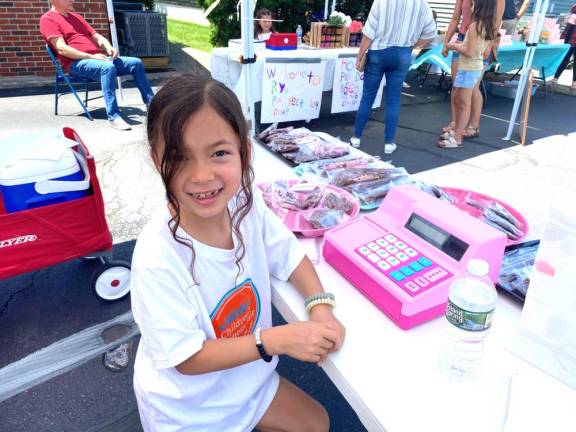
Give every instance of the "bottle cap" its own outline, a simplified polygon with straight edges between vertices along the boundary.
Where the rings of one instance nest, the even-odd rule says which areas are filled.
[[[467,265],[467,271],[471,274],[475,276],[486,276],[489,271],[489,263],[482,259],[471,259]]]

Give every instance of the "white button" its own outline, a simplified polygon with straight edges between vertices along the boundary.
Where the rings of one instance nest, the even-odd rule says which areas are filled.
[[[380,257],[385,258],[391,255],[386,251],[382,249],[381,249],[376,252]]]
[[[414,279],[415,282],[422,287],[429,285],[429,283],[425,278],[421,277],[418,277]]]
[[[386,250],[391,253],[394,254],[400,251],[393,245],[389,245],[385,247]]]
[[[420,290],[420,287],[413,282],[407,282],[404,286],[409,290],[413,292],[418,292],[416,291]]]
[[[382,247],[384,247],[389,244],[387,241],[382,238],[381,238],[377,240],[376,239],[376,243]]]
[[[375,251],[381,248],[376,244],[377,243],[371,242],[367,245],[371,250]]]
[[[400,261],[394,257],[390,257],[386,259],[387,262],[393,266],[399,265]]]
[[[375,263],[381,260],[381,259],[377,254],[371,253],[373,254],[368,255],[368,259],[374,263]]]
[[[403,250],[407,247],[407,245],[401,241],[398,241],[394,244],[398,249]]]
[[[408,260],[410,258],[407,255],[401,252],[395,255],[400,261],[404,262]]]
[[[365,246],[363,246],[358,249],[358,250],[361,254],[366,256],[367,255],[371,253],[371,250]]]
[[[397,239],[394,235],[390,234],[387,235],[383,237],[385,238],[385,239],[390,242],[394,242],[398,240]]]
[[[406,248],[404,251],[408,256],[413,257],[417,255],[418,254],[414,249],[410,248]]]
[[[381,261],[377,263],[377,266],[382,270],[387,270],[391,268],[391,266],[384,261]]]

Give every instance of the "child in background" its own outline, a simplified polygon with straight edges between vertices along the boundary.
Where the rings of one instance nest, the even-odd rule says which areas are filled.
[[[131,289],[133,314],[142,334],[135,362],[134,385],[141,421],[145,431],[249,431],[253,430],[328,431],[329,420],[325,409],[307,394],[277,374],[275,368],[280,354],[319,364],[342,345],[345,331],[333,314],[334,295],[324,292],[313,265],[303,252],[294,236],[266,206],[259,191],[253,187],[252,150],[247,127],[240,104],[233,92],[217,81],[206,77],[185,75],[166,84],[153,99],[148,112],[147,129],[151,158],[165,185],[168,204],[143,227],[133,254]],[[270,275],[290,281],[303,296],[311,320],[272,327]]]
[[[483,61],[485,54],[497,36],[498,32],[497,21],[497,0],[476,0],[474,4],[471,20],[463,42],[448,43],[447,48],[460,54],[457,72],[453,84],[453,96],[455,104],[455,129],[447,131],[445,136],[438,141],[438,148],[462,148],[462,140],[465,129],[470,119],[473,90],[481,79],[484,66]]]
[[[272,21],[272,13],[269,9],[263,8],[257,11],[256,15],[256,19],[254,23],[254,38],[261,41],[265,41],[269,39],[271,33],[276,32]]]

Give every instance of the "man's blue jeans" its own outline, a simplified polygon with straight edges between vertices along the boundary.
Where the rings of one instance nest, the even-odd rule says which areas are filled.
[[[75,61],[70,64],[70,74],[74,76],[88,78],[94,80],[100,80],[107,113],[108,119],[111,120],[120,115],[115,93],[116,87],[116,77],[129,74],[132,74],[145,104],[149,104],[153,96],[153,92],[147,78],[143,64],[139,58],[129,57],[119,57],[112,61],[86,59]]]
[[[385,144],[393,144],[399,116],[401,94],[404,80],[411,62],[412,47],[390,47],[382,50],[369,50],[364,74],[363,91],[359,109],[357,113],[355,125],[355,136],[360,138],[368,120],[383,76],[386,76],[385,99],[386,108],[385,121]]]

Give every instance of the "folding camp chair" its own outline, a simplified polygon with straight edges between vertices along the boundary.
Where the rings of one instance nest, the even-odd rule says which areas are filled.
[[[67,74],[62,67],[50,45],[46,43],[46,50],[55,68],[55,81],[54,85],[55,101],[55,115],[58,115],[58,98],[64,95],[72,93],[75,97],[82,107],[87,117],[91,120],[94,119],[87,109],[89,85],[93,80],[87,78],[77,77]],[[83,102],[74,87],[73,84],[84,84],[85,88],[85,97]],[[60,92],[60,83],[65,82],[71,91],[66,91]]]

